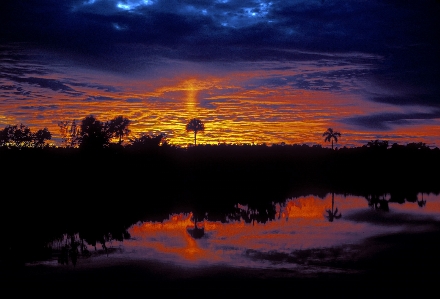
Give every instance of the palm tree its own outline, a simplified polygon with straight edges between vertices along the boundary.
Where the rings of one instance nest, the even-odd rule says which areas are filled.
[[[194,118],[189,121],[186,126],[186,131],[189,132],[193,131],[194,133],[194,143],[196,146],[196,136],[199,131],[203,132],[205,128],[204,125],[204,124],[200,119]]]
[[[333,140],[334,140],[336,144],[338,140],[338,137],[341,137],[341,133],[335,131],[334,132],[332,128],[328,128],[326,132],[323,133],[323,136],[326,136],[324,140],[325,142],[330,141],[331,141],[332,147],[333,150]]]

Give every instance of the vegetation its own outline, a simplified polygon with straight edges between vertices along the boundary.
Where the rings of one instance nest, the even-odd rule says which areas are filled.
[[[165,146],[168,144],[167,142],[164,134],[150,135],[143,134],[141,137],[138,137],[132,138],[127,146],[128,149],[132,149],[140,151],[145,150],[147,150],[161,146]]]
[[[113,133],[111,134],[115,137],[118,138],[118,144],[121,145],[123,141],[123,137],[129,135],[131,131],[128,128],[130,121],[126,118],[122,116],[117,116],[117,117],[110,121],[108,125],[108,130]]]
[[[323,133],[323,137],[324,135],[325,137],[324,141],[326,142],[331,141],[331,144],[333,150],[333,140],[336,144],[338,140],[338,137],[341,137],[341,133],[335,131],[334,132],[332,128],[328,128],[326,132]]]
[[[194,118],[189,121],[186,126],[186,131],[189,132],[194,132],[194,145],[196,145],[196,137],[198,132],[203,132],[205,128],[204,124],[200,119]]]
[[[80,138],[80,132],[79,128],[76,123],[74,119],[71,123],[70,125],[68,121],[63,121],[58,123],[62,137],[62,146],[68,148],[72,147],[73,148],[77,146],[79,142]]]
[[[31,132],[30,128],[22,124],[19,125],[8,126],[3,129],[0,133],[0,146],[5,147],[28,148],[41,148],[45,146],[45,142],[53,137],[46,127],[45,129],[39,130],[35,133]]]

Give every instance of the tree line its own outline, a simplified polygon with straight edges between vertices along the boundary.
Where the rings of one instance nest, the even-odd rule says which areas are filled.
[[[122,116],[118,116],[106,122],[101,121],[92,115],[86,117],[78,124],[75,120],[71,121],[62,121],[58,123],[62,139],[61,147],[66,148],[77,148],[89,150],[93,150],[114,147],[125,147],[138,149],[142,149],[169,145],[167,140],[165,134],[142,134],[138,137],[130,137],[131,131],[129,128],[131,121],[127,118]],[[51,147],[48,141],[52,139],[52,134],[47,128],[41,129],[34,133],[28,126],[22,124],[18,125],[9,125],[0,131],[0,147],[13,148],[40,148]],[[194,132],[194,145],[197,146],[197,133],[205,131],[205,125],[202,120],[193,117],[186,125],[186,132]],[[401,148],[405,146],[395,143],[390,146],[388,140],[371,140],[361,148],[369,148],[378,150],[392,148]],[[329,127],[323,134],[324,142],[331,142],[331,149],[334,150],[334,143],[337,143],[342,134]],[[419,149],[430,149],[425,143],[420,142],[418,143],[410,143],[405,147]],[[275,146],[288,146],[284,143],[272,145]],[[311,147],[322,147],[319,145],[315,145]],[[303,146],[308,147],[305,143]]]
[[[51,139],[52,135],[47,128],[42,129],[37,131],[38,132],[33,133],[30,128],[22,124],[18,125],[7,125],[4,129],[0,131],[0,146],[2,147],[6,146],[7,147],[13,146],[19,148],[26,147],[37,148],[41,148],[46,145],[46,141]]]

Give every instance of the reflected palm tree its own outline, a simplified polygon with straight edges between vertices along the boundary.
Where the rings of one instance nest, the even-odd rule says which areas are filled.
[[[338,219],[342,217],[342,215],[338,210],[338,208],[334,208],[334,192],[332,192],[332,205],[331,209],[332,210],[328,209],[325,211],[329,214],[325,216],[329,221],[329,222],[333,222],[334,219]]]
[[[196,215],[195,217],[194,213],[192,218],[194,222],[194,227],[187,227],[187,231],[193,238],[198,239],[203,237],[205,232],[204,231],[204,226],[200,226],[198,223],[198,220]]]
[[[422,191],[422,196],[421,200],[418,200],[417,198],[417,203],[419,207],[424,207],[426,204],[426,200],[423,199],[423,193]]]

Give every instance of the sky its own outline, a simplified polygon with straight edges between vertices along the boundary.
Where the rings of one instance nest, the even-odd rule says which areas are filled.
[[[437,36],[440,23],[440,0],[410,0],[278,0],[268,1],[246,0],[64,0],[7,0],[2,2],[0,17],[0,128],[21,123],[36,131],[45,127],[53,134],[53,144],[61,144],[59,121],[80,121],[91,114],[103,122],[122,114],[130,120],[131,138],[147,134],[165,133],[171,144],[186,145],[193,142],[193,135],[185,131],[185,125],[191,118],[200,118],[205,124],[205,132],[197,135],[198,144],[237,143],[255,143],[320,144],[327,147],[322,134],[330,127],[342,134],[336,146],[360,146],[377,139],[404,144],[411,142],[423,142],[430,146],[440,146],[440,65],[439,61],[440,41]]]

